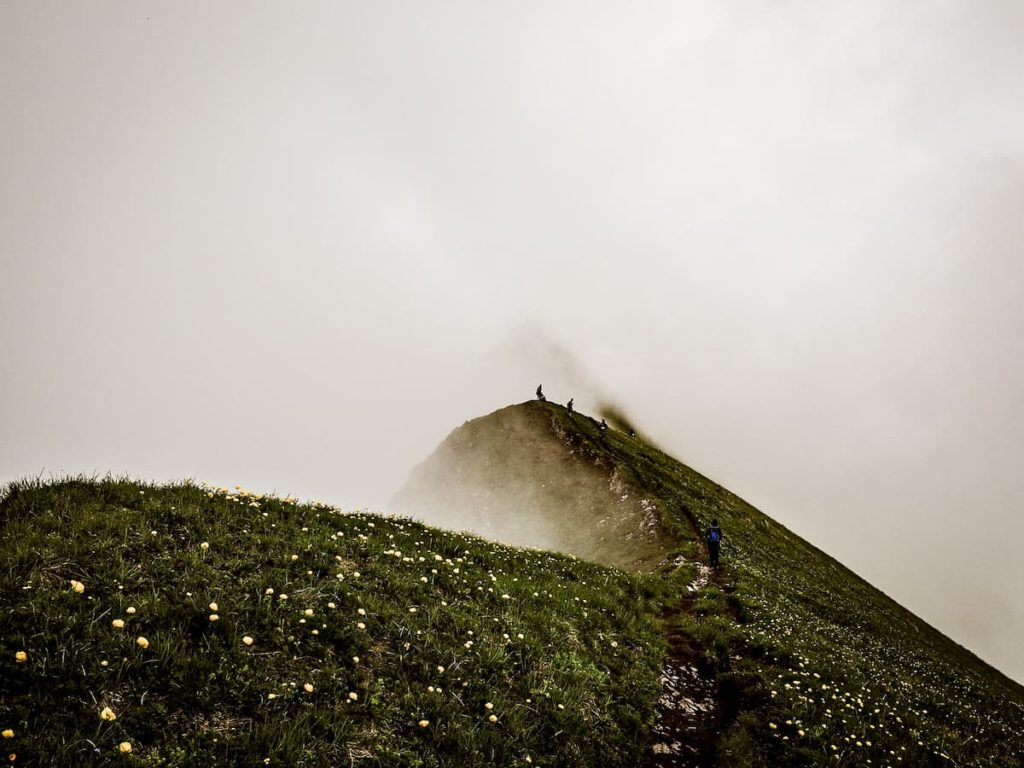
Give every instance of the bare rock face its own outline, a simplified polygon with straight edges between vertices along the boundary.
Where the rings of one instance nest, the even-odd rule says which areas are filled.
[[[555,403],[530,402],[512,406],[468,422],[453,431],[431,456],[415,470],[389,506],[392,512],[410,515],[433,525],[471,531],[479,535],[514,545],[552,549],[610,565],[637,570],[652,570],[663,560],[671,545],[663,533],[658,506],[629,485],[587,416],[571,414]]]

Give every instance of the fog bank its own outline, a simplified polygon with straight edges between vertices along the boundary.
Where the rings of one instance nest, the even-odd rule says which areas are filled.
[[[801,534],[1016,679],[1024,681],[1024,611],[1020,456],[1024,448],[1023,219],[1024,4],[948,0],[930,3],[644,4],[304,4],[8,3],[0,6],[0,164],[0,479],[62,472],[124,472],[154,480],[188,477],[378,509],[454,426],[527,397],[543,381],[550,398],[592,409],[604,398],[621,405],[656,442]]]

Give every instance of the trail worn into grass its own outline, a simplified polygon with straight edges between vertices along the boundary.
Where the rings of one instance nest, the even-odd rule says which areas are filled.
[[[693,647],[689,638],[677,628],[675,619],[682,612],[689,612],[695,597],[708,583],[712,573],[710,567],[700,564],[698,577],[688,585],[688,593],[677,608],[667,611],[662,618],[667,638],[668,648],[661,672],[662,694],[658,702],[654,744],[651,765],[660,768],[689,768],[715,765],[723,710],[718,698],[717,684],[713,677],[701,669],[699,651]]]
[[[651,766],[658,768],[701,768],[715,766],[725,710],[713,671],[702,663],[699,649],[679,626],[677,619],[681,613],[691,613],[697,595],[713,580],[720,585],[724,574],[706,565],[707,552],[700,527],[688,509],[683,505],[682,512],[698,550],[700,559],[697,576],[687,586],[687,594],[681,597],[678,606],[668,610],[661,616],[667,642],[667,650],[661,671],[662,694],[658,701]]]

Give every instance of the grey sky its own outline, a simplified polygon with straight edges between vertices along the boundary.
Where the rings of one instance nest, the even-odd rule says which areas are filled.
[[[669,450],[785,523],[1018,680],[1024,680],[1024,565],[1021,560],[1024,351],[1021,344],[1024,222],[1024,5],[1018,2],[546,3],[58,3],[0,2],[0,374],[0,477],[114,470],[161,481],[185,476],[381,509],[412,467],[461,421],[529,396],[541,380],[553,399],[593,406],[590,377]],[[549,354],[551,346],[568,348],[580,364],[574,373]]]

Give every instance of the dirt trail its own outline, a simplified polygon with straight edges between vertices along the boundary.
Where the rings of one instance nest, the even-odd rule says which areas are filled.
[[[689,610],[694,598],[708,583],[711,577],[711,569],[700,563],[698,577],[687,586],[688,593],[681,607],[666,614],[663,619],[667,634],[668,648],[661,672],[662,694],[659,698],[651,765],[660,768],[683,768],[713,766],[715,762],[721,715],[721,708],[717,700],[717,686],[715,680],[701,674],[698,663],[699,653],[691,645],[687,637],[673,628],[677,614]]]
[[[699,651],[683,633],[676,628],[676,618],[681,613],[689,613],[697,596],[712,580],[721,585],[724,574],[705,565],[707,554],[702,532],[684,505],[683,510],[699,549],[698,575],[687,586],[687,594],[682,597],[680,604],[662,616],[668,646],[661,673],[662,694],[658,702],[651,763],[655,768],[709,768],[717,764],[717,751],[724,710],[719,697],[718,685],[713,676],[701,672]]]

